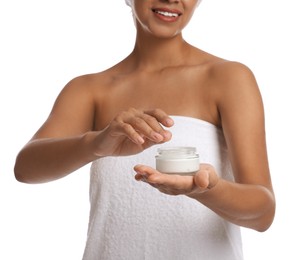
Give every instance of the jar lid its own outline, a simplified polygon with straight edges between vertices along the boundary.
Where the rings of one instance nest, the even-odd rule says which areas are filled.
[[[185,158],[189,157],[198,156],[197,152],[196,151],[196,147],[160,147],[162,148],[158,148],[158,156],[164,156],[168,158]]]

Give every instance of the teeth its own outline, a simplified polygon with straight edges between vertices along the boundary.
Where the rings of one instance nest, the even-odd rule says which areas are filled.
[[[155,12],[164,16],[171,17],[178,17],[178,14],[176,13],[172,13],[161,11],[156,10]]]

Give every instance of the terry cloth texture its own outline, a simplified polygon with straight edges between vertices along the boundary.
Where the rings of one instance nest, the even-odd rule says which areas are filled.
[[[224,220],[206,207],[195,200],[185,196],[172,196],[164,194],[147,184],[135,181],[133,167],[137,164],[143,164],[155,167],[155,157],[158,147],[165,146],[196,146],[201,162],[212,164],[222,178],[232,181],[233,177],[223,133],[219,128],[207,122],[189,117],[177,116],[172,116],[175,124],[170,130],[173,136],[171,141],[165,144],[154,146],[137,155],[121,157],[108,157],[97,160],[92,163],[90,185],[90,199],[91,207],[87,242],[84,254],[83,260],[201,260],[234,260],[243,259],[240,228]]]

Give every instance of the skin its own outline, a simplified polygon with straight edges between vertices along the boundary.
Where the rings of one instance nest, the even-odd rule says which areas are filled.
[[[212,165],[202,164],[200,170],[193,176],[166,175],[146,165],[135,165],[136,180],[142,181],[164,193],[172,195],[184,195],[199,201],[225,219],[238,225],[261,231],[267,230],[273,221],[275,210],[275,200],[271,181],[266,147],[263,104],[257,83],[251,70],[243,64],[222,59],[200,50],[184,41],[181,32],[191,18],[196,6],[197,0],[157,0],[139,1],[135,0],[132,7],[137,31],[136,43],[131,54],[119,63],[105,71],[72,79],[64,88],[59,95],[48,118],[31,139],[18,154],[15,165],[15,176],[18,181],[29,183],[39,183],[51,181],[64,177],[90,162],[106,156],[120,156],[136,154],[153,145],[171,141],[171,133],[163,128],[170,127],[175,123],[169,115],[180,115],[201,119],[222,128],[228,148],[235,181],[232,182],[219,178]],[[180,15],[176,21],[170,21],[156,14],[152,9],[165,8],[178,11]]]

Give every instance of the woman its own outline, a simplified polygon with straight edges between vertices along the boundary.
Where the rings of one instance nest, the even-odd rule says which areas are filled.
[[[260,231],[266,231],[274,220],[275,200],[269,171],[265,137],[263,104],[255,78],[249,68],[242,64],[225,60],[205,52],[187,43],[182,36],[182,30],[187,25],[199,3],[195,0],[132,0],[126,2],[131,6],[137,31],[134,49],[123,61],[102,72],[78,77],[69,82],[60,93],[47,120],[18,155],[15,166],[15,176],[20,181],[28,183],[39,183],[60,179],[92,161],[90,190],[91,208],[87,242],[83,259],[224,259],[243,259],[240,232],[240,226]],[[200,155],[200,170],[193,176],[169,175],[155,170],[154,159],[157,149],[164,146],[196,146]]]

